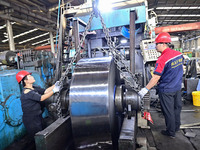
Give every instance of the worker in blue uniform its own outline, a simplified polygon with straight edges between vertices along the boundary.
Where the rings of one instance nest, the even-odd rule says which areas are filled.
[[[171,49],[169,47],[171,40],[169,33],[163,32],[157,36],[155,40],[156,46],[157,51],[161,53],[161,55],[156,62],[154,73],[151,79],[147,85],[143,88],[140,90],[138,94],[143,98],[145,94],[147,94],[149,90],[153,87],[158,83],[158,92],[161,105],[161,108],[164,115],[166,127],[166,130],[162,130],[161,132],[162,134],[170,137],[173,138],[175,137],[175,133],[180,129],[180,115],[182,107],[181,94],[181,88],[183,72],[183,58],[184,60],[182,53],[179,52]]]
[[[41,104],[40,106],[41,101],[43,101],[47,99],[54,94],[54,93],[59,92],[60,88],[59,82],[57,80],[56,84],[50,87],[45,90],[45,89],[39,87],[33,86],[33,84],[35,81],[34,77],[28,72],[24,70],[22,70],[16,74],[16,78],[18,82],[18,83],[22,83],[24,88],[20,98],[21,100],[22,109],[23,113],[23,122],[26,129],[31,139],[34,139],[34,135],[38,132],[44,129],[44,125],[43,122]]]

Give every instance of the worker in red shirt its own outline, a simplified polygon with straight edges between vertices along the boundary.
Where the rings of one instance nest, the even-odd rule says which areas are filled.
[[[184,60],[182,53],[179,52],[171,49],[169,47],[171,40],[169,33],[163,32],[156,37],[155,42],[157,51],[161,53],[161,55],[156,62],[154,73],[151,79],[147,85],[145,87],[140,90],[138,94],[143,98],[146,93],[153,87],[158,83],[158,92],[161,105],[161,108],[165,118],[166,130],[162,130],[161,132],[162,134],[170,137],[173,138],[175,137],[175,132],[179,130],[180,128],[180,115],[182,107],[181,94],[181,88],[183,72],[183,58]]]

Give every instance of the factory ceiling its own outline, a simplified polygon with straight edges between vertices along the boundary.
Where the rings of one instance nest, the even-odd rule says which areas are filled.
[[[16,49],[24,49],[33,48],[41,45],[48,42],[49,36],[49,32],[52,32],[55,38],[56,33],[58,8],[58,0],[0,0],[0,51],[9,50],[7,35],[6,25],[7,21],[5,20],[10,20],[11,25],[12,24],[14,40]],[[156,15],[158,19],[157,27],[162,26],[172,25],[183,24],[187,23],[200,22],[200,0],[148,0],[148,4],[149,14]],[[83,4],[86,0],[63,0],[65,4],[70,2],[72,6],[77,6]],[[198,29],[197,31],[181,32],[173,34],[179,35],[188,34],[192,37],[200,35],[200,31]],[[131,0],[124,0],[124,4],[125,2]]]
[[[148,0],[148,8],[150,13],[152,9],[152,11],[157,15],[158,23],[157,22],[157,27],[173,25],[185,24],[189,23],[200,22],[200,0]],[[200,30],[195,30],[197,31],[191,31],[183,32],[171,33],[174,35],[180,35],[178,36],[184,35],[187,39],[192,38],[200,35]]]

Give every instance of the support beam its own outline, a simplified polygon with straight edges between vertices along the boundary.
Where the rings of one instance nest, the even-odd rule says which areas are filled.
[[[13,7],[13,9],[21,13],[25,14],[29,16],[32,16],[33,17],[41,20],[44,21],[51,23],[56,24],[56,19],[54,22],[52,19],[48,19],[47,16],[41,16],[37,14],[31,12],[25,9],[23,9],[19,7]]]
[[[120,2],[113,3],[113,8],[114,10],[128,8],[133,7],[140,6],[144,4],[145,0],[136,0],[138,1],[132,0],[128,0],[130,1]],[[92,6],[90,7],[86,7],[86,5],[82,5],[82,8],[79,7],[79,9],[75,8],[76,9],[71,8],[73,9],[68,9],[64,11],[64,14],[69,15],[76,15],[73,17],[77,17],[86,15],[90,14],[93,9],[92,10]]]
[[[64,38],[65,31],[66,27],[65,24],[66,26],[66,19],[63,14],[61,14],[60,21],[59,35],[58,48],[56,52],[57,56],[56,59],[57,57],[56,64],[56,68],[55,77],[55,81],[58,81],[60,79],[62,72],[62,62],[63,52],[64,46],[63,44],[65,39]]]
[[[9,42],[9,47],[11,51],[15,51],[15,45],[14,41],[13,34],[12,26],[9,20],[7,20],[7,30]]]
[[[198,38],[196,39],[194,39],[194,42],[195,50],[199,49],[198,48]]]
[[[75,50],[77,51],[78,50],[79,40],[79,21],[78,20],[74,20],[73,25],[73,34],[75,41]],[[76,63],[77,62],[80,60],[80,52],[77,57]]]
[[[8,7],[12,7],[12,10],[15,10],[21,13],[26,14],[26,15],[31,16],[38,19],[48,22],[55,24],[56,24],[56,19],[54,22],[52,19],[48,19],[47,16],[42,16],[34,13],[29,10],[23,8],[15,5],[15,6],[11,4],[8,2],[4,1],[0,1],[0,5],[2,5]]]
[[[130,118],[132,119],[124,118],[124,119],[120,134],[119,141],[118,139],[119,150],[135,150],[136,148],[136,131],[137,127],[136,118],[134,115],[133,117]]]
[[[50,38],[51,50],[52,53],[55,54],[54,41],[52,32],[48,33],[50,34]]]
[[[195,22],[197,23],[190,23],[186,24],[174,25],[170,26],[160,27],[155,28],[155,34],[158,34],[162,32],[175,32],[186,31],[199,30],[200,28],[200,22]]]
[[[46,31],[50,31],[54,32],[57,31],[52,28],[48,28],[43,26],[28,22],[28,21],[23,20],[13,17],[12,17],[8,15],[4,15],[0,14],[0,18],[7,20],[10,20],[23,24],[37,28],[39,28]]]
[[[87,39],[88,51],[88,57],[91,58],[92,57],[91,46],[91,39],[89,39],[88,41]]]
[[[3,1],[1,0],[0,2],[0,6],[1,5],[8,7],[11,7],[10,3],[9,3],[5,1]]]
[[[136,15],[136,11],[134,10],[132,11],[130,11],[130,69],[132,73],[135,73],[135,25]]]

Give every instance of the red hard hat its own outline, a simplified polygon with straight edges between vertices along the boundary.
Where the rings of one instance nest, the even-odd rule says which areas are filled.
[[[21,82],[23,78],[27,75],[28,75],[32,74],[24,70],[21,71],[16,74],[16,79],[18,82],[19,84]]]
[[[158,34],[155,40],[155,43],[170,43],[171,42],[171,38],[169,33],[165,32],[161,32],[163,33]]]

